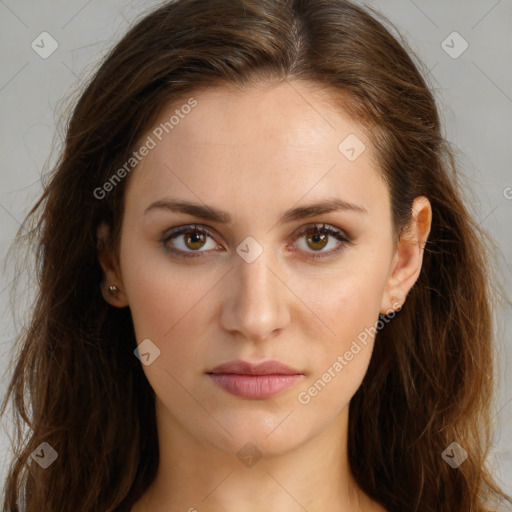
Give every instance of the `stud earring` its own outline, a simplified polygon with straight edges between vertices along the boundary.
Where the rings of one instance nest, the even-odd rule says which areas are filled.
[[[110,285],[108,289],[109,294],[114,295],[115,295],[118,290],[117,286],[115,285]]]

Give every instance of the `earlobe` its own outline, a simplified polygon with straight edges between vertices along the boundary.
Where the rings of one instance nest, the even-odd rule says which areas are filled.
[[[409,292],[419,277],[423,261],[423,254],[431,228],[432,212],[430,203],[425,196],[415,198],[412,209],[412,220],[400,238],[393,261],[393,269],[387,283],[381,306],[381,313],[386,314],[395,311],[403,305]]]
[[[128,304],[125,293],[118,286],[114,284],[110,284],[104,280],[100,285],[101,290],[103,298],[107,302],[111,305],[119,308],[126,307]]]
[[[110,230],[107,224],[103,222],[98,226],[97,233],[97,250],[98,260],[102,269],[103,279],[100,284],[102,295],[105,301],[116,307],[124,307],[128,305],[128,301],[124,292],[121,273],[117,262],[111,249],[110,238]]]

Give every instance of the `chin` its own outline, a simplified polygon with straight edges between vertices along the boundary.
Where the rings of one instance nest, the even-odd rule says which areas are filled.
[[[264,420],[249,422],[243,425],[227,422],[221,423],[230,434],[219,428],[214,432],[205,433],[205,442],[222,451],[242,457],[249,455],[268,458],[282,455],[299,447],[308,440],[308,436],[293,426],[283,424],[276,427],[277,423],[272,427]],[[284,414],[282,420],[286,415]]]

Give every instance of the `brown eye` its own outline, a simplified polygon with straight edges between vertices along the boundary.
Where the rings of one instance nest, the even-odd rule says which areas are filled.
[[[183,226],[165,234],[161,240],[166,250],[172,254],[187,258],[202,257],[201,253],[208,252],[208,249],[215,249],[218,247],[216,243],[212,243],[208,248],[208,239],[214,239],[208,230],[195,226]],[[205,246],[207,250],[202,250]]]
[[[328,241],[329,235],[328,235],[317,230],[316,232],[312,233],[307,232],[306,238],[307,242],[312,249],[317,250],[321,250],[327,245]]]
[[[190,258],[205,257],[204,253],[208,253],[219,248],[209,230],[195,225],[179,227],[168,232],[162,237],[161,242],[164,246],[165,250],[173,255],[184,258]],[[304,229],[293,237],[294,242],[299,239],[305,240],[305,247],[299,247],[300,251],[306,253],[309,259],[335,257],[346,245],[350,243],[350,239],[339,229],[323,224],[321,225],[314,225]],[[331,250],[323,250],[330,245],[335,245]],[[210,238],[212,241],[210,247],[208,247],[208,242]]]
[[[189,232],[180,234],[184,237],[185,244],[189,249],[194,250],[201,249],[204,244],[206,239],[206,235],[197,231]]]
[[[325,224],[311,226],[295,235],[294,241],[303,238],[306,242],[305,246],[299,249],[306,253],[309,258],[325,258],[332,257],[338,254],[350,241],[348,237],[344,235],[342,231],[338,229]],[[324,251],[323,249],[328,246],[332,239],[336,241],[332,250]]]

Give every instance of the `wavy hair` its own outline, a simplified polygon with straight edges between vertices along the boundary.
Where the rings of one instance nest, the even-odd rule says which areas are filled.
[[[494,323],[491,315],[497,298],[491,282],[490,237],[478,227],[467,208],[453,150],[444,138],[435,99],[420,70],[422,66],[392,23],[373,10],[344,0],[177,0],[163,4],[140,19],[113,48],[83,88],[70,116],[63,148],[39,199],[27,216],[18,237],[35,250],[37,290],[26,327],[19,332],[12,374],[2,411],[11,403],[16,427],[15,452],[5,485],[3,507],[5,511],[98,512],[128,511],[155,478],[159,460],[153,392],[133,352],[136,342],[129,308],[118,310],[105,303],[100,292],[102,275],[97,256],[96,229],[104,221],[111,227],[113,250],[118,247],[126,177],[102,199],[93,194],[126,162],[165,105],[215,84],[237,85],[241,90],[259,83],[303,80],[325,85],[339,101],[339,108],[364,126],[378,159],[378,168],[390,190],[393,226],[398,237],[410,220],[413,199],[423,194],[432,204],[433,220],[420,275],[400,313],[377,334],[372,358],[365,378],[349,405],[349,462],[354,478],[364,491],[390,511],[427,512],[488,512],[495,509],[496,499],[512,501],[500,488],[486,464],[491,438],[490,420],[494,393]],[[45,441],[59,453],[58,461],[44,470],[31,462],[31,453]],[[444,461],[441,453],[455,441],[469,454],[467,460],[455,470]]]

